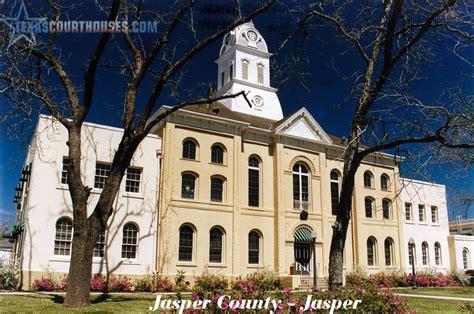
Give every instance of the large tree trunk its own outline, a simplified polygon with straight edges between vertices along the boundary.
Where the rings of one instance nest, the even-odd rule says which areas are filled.
[[[360,160],[357,156],[357,144],[355,143],[348,147],[344,159],[343,181],[338,208],[339,213],[338,213],[335,224],[333,226],[333,232],[330,250],[329,265],[329,277],[328,284],[330,290],[335,291],[341,290],[343,286],[343,254],[347,232],[351,216],[352,206],[352,198],[356,171],[360,164]]]

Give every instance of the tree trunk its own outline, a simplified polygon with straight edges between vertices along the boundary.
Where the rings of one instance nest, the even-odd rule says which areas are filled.
[[[352,206],[352,197],[355,179],[355,174],[360,164],[360,161],[356,154],[357,150],[357,143],[356,143],[348,147],[344,159],[344,165],[343,180],[339,203],[338,206],[338,213],[335,224],[333,226],[333,232],[330,250],[329,265],[329,289],[333,291],[338,291],[342,289],[343,285],[343,254],[347,232],[351,216]]]
[[[82,224],[75,221],[74,224],[74,234],[72,244],[71,258],[67,286],[67,292],[64,306],[78,308],[90,306],[90,282],[92,274],[92,265],[94,245],[98,236],[99,230],[88,223]]]

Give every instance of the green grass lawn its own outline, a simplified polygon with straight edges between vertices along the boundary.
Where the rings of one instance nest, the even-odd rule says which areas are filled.
[[[462,297],[469,298],[474,298],[474,287],[451,287],[439,288],[421,287],[417,289],[407,288],[395,289],[391,290],[395,293],[401,293],[412,294],[423,295],[444,296],[455,297],[464,298]]]
[[[156,294],[131,295],[114,295],[106,297],[98,295],[92,295],[92,304],[89,308],[80,310],[72,310],[63,308],[64,294],[58,295],[35,294],[22,296],[16,295],[0,295],[0,313],[77,313],[81,312],[96,313],[147,313],[149,307],[154,305]],[[411,311],[416,311],[419,313],[459,313],[462,301],[454,301],[408,297],[408,302]],[[474,288],[470,287],[460,287],[458,288],[430,288],[418,289],[414,291],[410,289],[398,289],[393,291],[401,293],[412,293],[428,295],[436,295],[466,297],[473,297]],[[189,298],[189,295],[184,297]]]

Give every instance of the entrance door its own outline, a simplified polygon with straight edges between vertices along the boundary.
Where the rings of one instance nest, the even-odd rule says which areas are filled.
[[[296,264],[296,268],[297,274],[301,275],[305,275],[310,274],[310,265],[311,257],[310,244],[307,242],[295,242],[294,245],[294,251]]]

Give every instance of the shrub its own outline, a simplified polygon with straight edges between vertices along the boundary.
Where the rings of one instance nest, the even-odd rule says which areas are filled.
[[[106,287],[107,287],[105,280],[103,277],[95,277],[90,280],[90,291],[97,292],[102,292],[106,291]]]
[[[359,271],[348,273],[346,279],[346,287],[356,287],[367,284],[373,284],[379,288],[384,287],[388,288],[395,287],[402,287],[411,286],[413,281],[412,274],[405,274],[397,272],[387,273],[380,272],[380,273],[369,275]],[[436,287],[459,286],[461,281],[459,273],[446,275],[446,274],[425,271],[416,273],[416,280],[417,286],[424,287]]]
[[[68,280],[67,276],[64,276],[61,280],[59,284],[59,286],[60,290],[65,291],[67,291],[67,284]]]
[[[12,262],[6,262],[2,263],[0,260],[0,289],[4,289],[11,290],[16,289],[18,284],[18,266],[16,263]]]
[[[154,276],[150,275],[146,275],[145,277],[138,279],[135,280],[134,287],[134,291],[143,292],[152,292],[153,290]]]
[[[155,291],[160,291],[170,292],[174,291],[175,285],[166,277],[164,277],[164,278],[158,275],[155,280]]]
[[[47,278],[43,278],[39,280],[37,278],[33,283],[33,290],[38,291],[52,291],[56,288],[54,283],[51,279]]]
[[[240,278],[233,283],[233,290],[239,293],[246,298],[251,298],[255,299],[263,297],[267,291],[272,291],[281,288],[282,284],[277,274],[273,272],[264,270],[255,272],[248,275],[244,278]]]
[[[229,287],[229,282],[226,278],[221,275],[217,275],[205,273],[200,276],[196,278],[195,283],[192,290],[193,292],[193,297],[196,296],[196,299],[206,299],[213,300],[214,297],[221,295],[225,293]]]
[[[111,281],[110,286],[110,291],[117,292],[130,292],[133,288],[133,283],[126,278],[122,279],[115,279]]]

